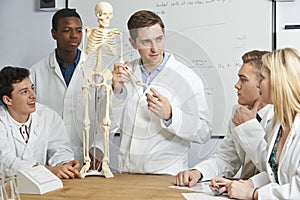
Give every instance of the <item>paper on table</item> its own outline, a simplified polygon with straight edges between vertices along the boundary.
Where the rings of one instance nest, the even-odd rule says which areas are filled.
[[[211,199],[229,199],[229,197],[225,196],[215,196],[214,194],[209,187],[209,183],[197,183],[194,187],[176,186],[169,186],[169,188],[172,188],[177,189],[191,191],[198,192],[200,193],[182,193],[185,199],[189,200],[204,199],[208,200]]]
[[[187,200],[197,200],[202,199],[209,200],[224,199],[230,199],[226,196],[216,196],[212,194],[202,193],[182,193],[183,197]]]
[[[213,194],[209,187],[210,186],[206,183],[197,183],[196,185],[192,187],[182,186],[169,186],[169,188],[170,188],[185,190],[199,192],[205,192],[203,193]]]

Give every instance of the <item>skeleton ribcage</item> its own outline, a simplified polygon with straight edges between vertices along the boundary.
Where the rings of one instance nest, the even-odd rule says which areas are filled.
[[[104,31],[101,29],[93,29],[88,39],[88,43],[86,48],[86,52],[88,55],[94,53],[99,50],[101,50],[100,48],[105,45],[107,51],[108,48],[110,52],[106,52],[110,55],[116,55],[117,53],[116,48],[115,35],[114,31]],[[102,55],[103,56],[105,52],[103,52]]]

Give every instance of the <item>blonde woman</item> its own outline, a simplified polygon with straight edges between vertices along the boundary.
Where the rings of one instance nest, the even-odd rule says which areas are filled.
[[[229,197],[240,199],[299,199],[300,195],[300,83],[299,79],[300,75],[300,54],[297,50],[290,48],[285,48],[267,54],[263,56],[263,65],[261,76],[260,90],[262,99],[265,103],[273,103],[275,112],[274,122],[268,142],[266,165],[266,171],[254,176],[246,181],[231,181],[227,179],[219,178],[213,179],[211,189],[217,194],[228,192]],[[218,182],[227,182],[225,186],[218,186]]]

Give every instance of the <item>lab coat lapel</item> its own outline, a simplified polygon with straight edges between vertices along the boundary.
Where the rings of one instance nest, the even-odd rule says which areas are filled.
[[[135,122],[134,131],[134,136],[143,135],[147,128],[146,126],[150,120],[148,117],[149,116],[147,113],[147,105],[145,93],[149,92],[149,88],[146,89],[145,92],[143,90],[144,88],[140,86],[135,85],[135,83],[134,82],[134,87],[137,87],[134,94],[138,100],[138,104],[136,108]],[[138,80],[142,81],[142,78],[141,67],[138,63],[134,63],[133,67],[133,71]]]
[[[294,138],[299,131],[300,125],[300,116],[298,113],[295,118],[291,129],[289,133],[285,143],[282,150],[279,162],[279,168],[281,167],[285,159],[286,159],[290,156],[288,156],[288,151]],[[289,163],[289,161],[286,162]]]
[[[82,80],[82,78],[78,78],[78,76],[83,76],[82,73],[82,69],[81,65],[83,62],[83,57],[81,54],[80,59],[77,65],[78,66],[76,66],[74,71],[70,82],[68,88],[70,88],[70,86],[74,86],[73,87],[77,85],[79,84],[77,83],[75,83],[79,80]],[[82,82],[78,83],[81,85],[82,85]],[[83,52],[80,53],[83,54]],[[87,57],[87,55],[84,56]]]
[[[10,126],[11,131],[11,135],[15,138],[15,141],[16,139],[18,144],[21,143],[25,145],[25,142],[23,138],[22,137],[20,132],[13,129],[13,126]]]
[[[262,119],[260,123],[263,128],[264,126],[264,128],[267,133],[267,128],[270,126],[272,126],[272,122],[271,122],[273,118],[274,114],[274,110],[273,105],[269,104],[265,106],[265,107],[258,111],[258,112],[259,115]]]
[[[51,67],[53,71],[54,69],[55,74],[59,77],[60,81],[62,81],[63,85],[66,87],[67,87],[64,79],[62,74],[58,63],[56,59],[55,53],[55,49],[50,56],[49,63],[50,61],[49,65],[50,69]]]
[[[28,155],[32,154],[34,148],[35,150],[36,148],[35,146],[39,144],[39,142],[38,140],[40,139],[39,134],[41,134],[43,130],[41,129],[42,127],[38,124],[37,117],[34,112],[33,114],[32,112],[32,119],[31,128],[29,136],[29,139],[26,145],[22,156],[24,155]]]
[[[31,127],[29,139],[28,143],[30,147],[30,143],[32,143],[36,144],[36,140],[38,139],[40,134],[41,134],[43,130],[40,128],[42,128],[37,121],[38,120],[36,115],[34,113],[32,117],[32,122]]]
[[[159,91],[162,85],[164,85],[165,79],[166,74],[168,70],[165,70],[171,65],[165,66],[162,70],[153,80],[145,92],[143,92],[143,88],[138,88],[139,102],[138,100],[137,110],[135,118],[135,124],[133,133],[133,137],[131,147],[131,152],[139,153],[146,152],[151,152],[151,146],[145,146],[145,142],[153,138],[156,134],[160,132],[161,126],[159,120],[147,107],[147,103],[145,93],[149,92],[150,88],[152,87]],[[138,68],[135,69],[135,74],[138,78],[142,79],[141,70]]]
[[[15,141],[16,139],[18,144],[19,143],[25,144],[25,142],[19,131],[15,130],[14,129],[13,123],[10,118],[9,115],[8,111],[6,111],[6,120],[9,124],[11,134],[14,139],[15,137]]]
[[[267,152],[266,167],[271,182],[276,182],[274,175],[269,163],[270,156],[274,145],[280,125],[281,124],[277,123],[276,124],[272,130],[272,134],[270,135],[270,139],[268,143],[269,143]]]

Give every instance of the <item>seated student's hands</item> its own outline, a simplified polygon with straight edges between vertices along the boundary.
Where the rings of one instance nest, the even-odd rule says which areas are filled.
[[[91,161],[90,166],[90,170],[96,170],[100,172],[102,169],[102,162],[104,155],[102,151],[98,148],[97,147],[93,147],[89,150],[89,154]]]
[[[186,171],[182,171],[177,174],[175,180],[175,185],[180,186],[187,186],[191,187],[195,186],[198,181],[202,176],[200,172],[201,171],[195,170],[184,170]]]
[[[150,88],[150,90],[153,94],[152,95],[148,93],[144,94],[146,95],[146,100],[148,104],[148,109],[162,119],[167,120],[169,120],[172,116],[172,109],[168,99],[164,96],[158,93],[154,88]]]
[[[73,160],[69,162],[59,166],[53,166],[55,167],[50,166],[46,166],[49,170],[57,176],[62,179],[67,179],[80,178],[80,174],[79,172],[80,168],[80,164],[77,160]]]
[[[113,92],[116,93],[121,93],[124,83],[128,83],[130,80],[130,75],[125,69],[128,67],[129,63],[128,61],[124,63],[118,63],[114,64],[114,68],[112,72],[113,77],[112,80]]]
[[[240,180],[236,181],[233,181],[227,185],[226,185],[228,193],[228,195],[230,198],[241,199],[252,199],[253,192],[256,190],[251,186],[251,185],[248,180]],[[252,184],[252,181],[251,182]]]
[[[210,188],[215,195],[222,195],[222,194],[227,192],[227,187],[232,181],[228,179],[224,178],[213,178],[211,181],[211,183]]]

